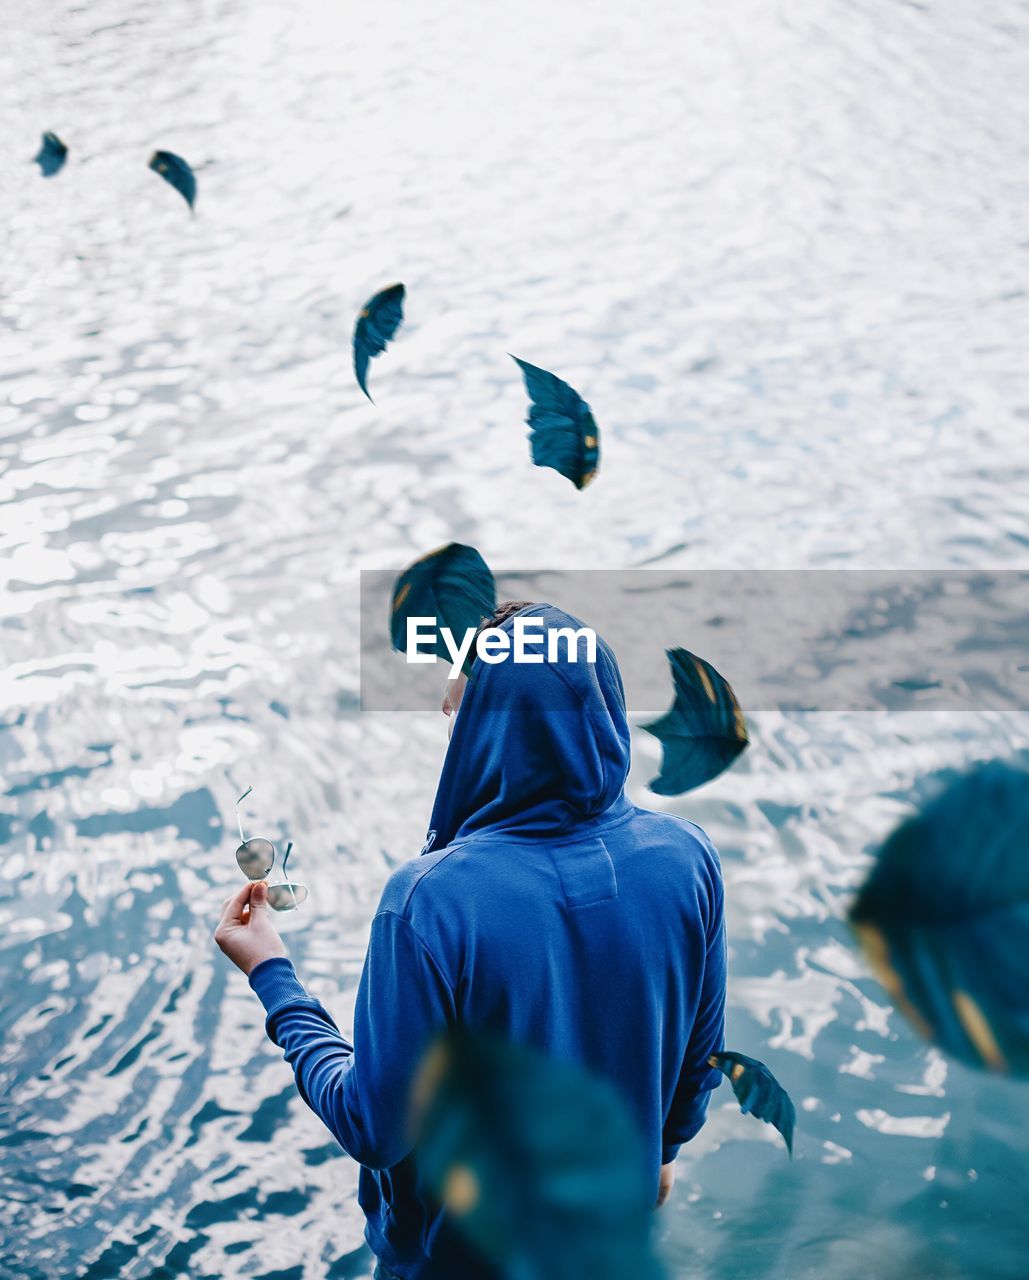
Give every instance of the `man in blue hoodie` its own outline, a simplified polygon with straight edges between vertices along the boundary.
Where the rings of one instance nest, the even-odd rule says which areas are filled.
[[[474,660],[469,676],[450,683],[444,703],[452,729],[424,850],[389,877],[375,917],[355,1008],[352,1044],[300,981],[272,924],[265,885],[248,885],[225,903],[215,939],[242,970],[267,1011],[266,1030],[294,1070],[299,1093],[361,1168],[358,1196],[381,1277],[408,1280],[484,1280],[497,1274],[466,1246],[442,1210],[419,1185],[411,1151],[408,1105],[412,1083],[429,1043],[455,1026],[490,1033],[584,1066],[618,1086],[646,1141],[657,1204],[668,1198],[678,1148],[704,1125],[709,1092],[722,1078],[707,1059],[722,1049],[726,971],[722,883],[717,853],[703,831],[688,821],[638,808],[623,793],[631,751],[623,688],[614,654],[598,636],[596,661],[573,660],[566,644],[538,647],[543,663]],[[488,623],[510,632],[516,617],[539,618],[544,632],[583,625],[551,605],[502,606]]]

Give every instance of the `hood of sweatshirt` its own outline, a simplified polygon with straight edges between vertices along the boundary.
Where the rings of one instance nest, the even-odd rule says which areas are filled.
[[[439,782],[424,851],[438,850],[458,839],[491,832],[530,837],[560,835],[604,815],[621,800],[630,760],[630,740],[621,675],[613,652],[598,635],[595,662],[587,662],[585,640],[572,646],[562,637],[551,655],[550,634],[563,629],[581,630],[582,622],[550,604],[535,604],[506,620],[501,629],[514,635],[515,618],[540,618],[543,632],[536,628],[526,650],[544,660],[532,663],[515,662],[512,655],[492,664],[476,657],[471,666]],[[577,660],[571,660],[569,649],[575,647]]]

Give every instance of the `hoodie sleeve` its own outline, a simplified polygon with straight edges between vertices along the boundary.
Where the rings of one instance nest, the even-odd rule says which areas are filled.
[[[681,1145],[694,1137],[705,1123],[710,1093],[723,1079],[722,1072],[708,1065],[708,1057],[724,1048],[724,1021],[726,986],[726,946],[722,887],[720,874],[715,883],[714,908],[706,953],[700,1000],[669,1114],[662,1135],[662,1164],[674,1161]]]
[[[345,1039],[322,1004],[307,993],[288,959],[279,956],[262,962],[250,973],[250,984],[267,1010],[266,1030],[294,1070],[299,1093],[350,1156],[368,1168],[391,1168],[409,1153],[408,1110],[411,1086],[427,1047],[454,1020],[454,1001],[449,984],[409,922],[392,911],[381,911],[374,919],[355,1009],[353,1046]]]

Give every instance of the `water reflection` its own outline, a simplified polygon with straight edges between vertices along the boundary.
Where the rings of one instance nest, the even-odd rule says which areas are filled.
[[[304,920],[286,921],[287,942],[309,984],[347,1024],[372,908],[388,869],[420,848],[445,735],[433,717],[357,714],[357,569],[395,567],[452,538],[478,546],[490,564],[552,567],[1025,566],[1028,459],[1027,304],[1011,273],[1024,248],[1024,11],[1014,0],[991,6],[724,6],[580,9],[536,3],[473,16],[467,7],[192,0],[176,5],[23,7],[0,54],[7,115],[3,402],[0,408],[0,1129],[1,1271],[15,1275],[347,1277],[367,1274],[353,1171],[296,1096],[251,995],[209,938],[215,906],[235,883],[231,803],[249,780],[259,784],[254,828],[299,842],[312,895]],[[942,1064],[916,1040],[854,957],[841,915],[873,845],[904,813],[913,781],[936,768],[1026,747],[1025,717],[969,714],[754,717],[751,749],[735,771],[673,806],[705,824],[724,854],[732,951],[731,1042],[755,1047],[801,1103],[794,1165],[727,1098],[691,1149],[660,1229],[677,1274],[813,1277],[1023,1275],[1026,1093]],[[522,391],[505,351],[544,361],[554,352],[605,424],[605,471],[585,495],[528,462]],[[353,314],[385,278],[408,283],[407,324],[376,377],[377,409],[354,388],[347,347]],[[197,219],[144,166],[155,144],[203,165]],[[66,169],[45,183],[29,160],[45,127],[71,146]],[[642,733],[631,783],[639,796],[658,759]]]

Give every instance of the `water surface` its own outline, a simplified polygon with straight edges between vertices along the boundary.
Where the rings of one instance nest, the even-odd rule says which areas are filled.
[[[1025,568],[1029,557],[1029,399],[1027,27],[1024,3],[803,3],[478,6],[205,0],[6,4],[0,73],[3,222],[0,303],[0,1030],[0,1273],[13,1277],[256,1277],[299,1280],[367,1274],[353,1168],[299,1100],[244,981],[215,950],[210,934],[218,903],[236,885],[231,800],[253,782],[252,832],[295,840],[296,872],[313,891],[287,942],[304,978],[348,1026],[371,912],[388,871],[420,849],[445,739],[435,716],[358,713],[358,569],[397,566],[450,538],[475,544],[497,568]],[[995,712],[791,715],[753,716],[753,748],[732,773],[671,807],[705,824],[724,855],[731,946],[730,1043],[769,1061],[800,1106],[795,1162],[721,1090],[706,1130],[684,1153],[661,1239],[676,1277],[1025,1277],[1029,1090],[951,1065],[915,1039],[858,960],[841,916],[876,842],[908,808],[917,779],[951,765],[1027,747],[1029,719]],[[557,370],[588,396],[602,429],[602,474],[585,494],[528,463],[522,386],[507,351]],[[398,278],[409,287],[406,328],[371,372],[372,408],[354,387],[347,346],[354,315],[371,292]],[[198,165],[197,216],[145,166],[155,146],[180,152]],[[46,182],[28,161],[48,127],[71,147],[65,171]],[[646,803],[656,746],[639,734],[631,789]]]

